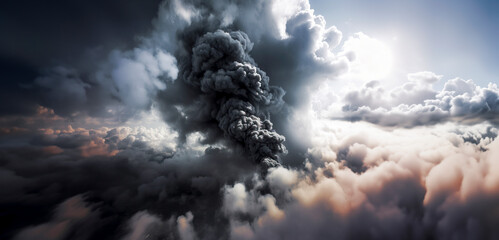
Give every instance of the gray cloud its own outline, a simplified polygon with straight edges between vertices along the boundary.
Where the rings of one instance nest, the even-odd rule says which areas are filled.
[[[119,48],[124,49],[137,45],[136,35],[145,35],[152,29],[151,22],[157,15],[159,0],[149,1],[145,3],[139,3],[132,1],[112,1],[104,3],[99,1],[73,2],[62,2],[50,0],[43,3],[32,2],[29,6],[14,1],[5,3],[0,12],[2,19],[0,30],[10,34],[0,40],[0,62],[2,85],[0,100],[10,102],[7,106],[1,105],[0,110],[0,115],[29,115],[34,113],[42,100],[44,104],[50,103],[58,106],[61,114],[69,112],[74,110],[64,108],[50,99],[47,95],[42,98],[36,89],[26,89],[25,85],[31,85],[36,78],[43,76],[51,76],[53,66],[62,66],[67,69],[75,70],[83,82],[89,84],[86,80],[87,69],[100,63],[99,59],[105,58],[109,51]],[[80,111],[84,109],[80,105],[73,105],[75,99],[65,98],[64,101],[69,103]],[[57,88],[57,84],[52,84],[48,88]],[[68,93],[76,90],[60,89]],[[65,96],[63,92],[59,96]]]
[[[56,114],[63,116],[89,116],[123,122],[150,108],[154,104],[159,104],[167,122],[176,126],[181,135],[203,130],[207,142],[223,141],[215,122],[210,122],[211,116],[206,103],[213,100],[206,97],[199,99],[199,93],[177,82],[177,62],[190,62],[191,52],[197,40],[207,33],[221,29],[232,34],[245,48],[242,53],[235,49],[225,49],[224,53],[248,55],[238,60],[241,65],[235,64],[224,66],[226,72],[209,70],[210,77],[190,76],[203,79],[201,91],[211,96],[215,92],[230,93],[237,85],[229,86],[222,76],[226,74],[234,77],[242,71],[249,73],[244,81],[247,93],[237,93],[238,97],[249,98],[255,107],[252,114],[258,117],[252,119],[261,130],[257,137],[249,138],[250,133],[238,134],[237,141],[261,138],[246,147],[257,162],[263,161],[263,157],[255,157],[256,153],[267,156],[265,161],[271,165],[276,164],[276,153],[284,152],[283,137],[275,134],[273,128],[282,135],[288,135],[288,118],[296,107],[305,105],[318,77],[328,75],[333,76],[345,71],[348,64],[346,58],[337,56],[332,52],[342,39],[342,33],[334,26],[328,27],[323,17],[314,14],[306,0],[294,3],[295,7],[283,12],[276,11],[284,2],[274,1],[227,2],[211,1],[166,1],[160,4],[157,15],[149,32],[140,32],[132,47],[106,48],[73,55],[74,61],[58,61],[57,67],[43,66],[43,74],[34,81],[23,84],[24,90],[34,93],[36,103],[54,110]],[[291,134],[288,143],[290,151],[286,163],[301,164],[301,156],[305,150]],[[283,88],[287,93],[282,104],[282,90],[269,86],[269,74],[272,83]],[[242,109],[233,101],[227,101],[225,109]],[[252,86],[255,74],[262,78],[260,87]],[[185,120],[185,116],[200,120],[196,126]],[[181,75],[186,72],[184,63],[180,63]],[[194,68],[195,75],[207,70]],[[252,49],[256,62],[247,54]],[[257,141],[270,143],[263,148]],[[180,98],[191,98],[197,95],[198,101]],[[229,114],[220,114],[219,118],[226,118]],[[246,64],[257,66],[262,66],[254,69]],[[271,104],[282,108],[270,108]],[[238,30],[241,36],[234,36]],[[224,129],[225,135],[232,135]],[[272,127],[268,121],[272,117]],[[262,70],[269,70],[268,75]],[[181,143],[185,136],[180,136]],[[186,76],[180,76],[181,81]]]
[[[19,232],[13,239],[18,240],[38,239],[45,240],[52,240],[73,238],[74,239],[88,239],[91,231],[98,226],[95,224],[99,222],[99,212],[94,210],[95,206],[90,205],[86,203],[82,195],[77,195],[67,199],[56,207],[50,221],[39,225],[26,228]]]
[[[2,226],[1,236],[8,239],[16,235],[18,239],[26,239],[37,233],[44,236],[52,231],[58,231],[56,239],[91,239],[96,238],[119,239],[128,231],[133,232],[138,226],[130,223],[132,229],[127,230],[119,227],[126,224],[132,216],[145,209],[159,219],[179,218],[189,212],[195,216],[194,220],[188,220],[198,235],[205,239],[212,239],[225,236],[226,224],[223,218],[219,218],[221,201],[220,189],[225,185],[253,175],[255,171],[255,166],[242,157],[242,151],[213,147],[193,148],[197,141],[191,144],[189,148],[175,148],[175,138],[168,135],[172,132],[162,132],[158,129],[147,130],[142,128],[96,129],[87,130],[79,128],[61,131],[47,129],[40,134],[45,135],[42,140],[27,142],[16,147],[1,148],[0,164],[2,183],[10,183],[1,187],[0,207],[2,219],[9,223]],[[91,206],[92,217],[81,220],[73,220],[50,215],[52,210],[59,211],[57,206],[80,193],[84,195],[85,205]],[[171,225],[159,220],[145,231],[156,236],[180,236],[176,224]],[[208,222],[217,222],[216,226],[207,225]],[[170,230],[157,227],[169,225]],[[85,229],[85,233],[80,233],[80,225]],[[157,133],[165,134],[159,139]],[[77,140],[83,137],[83,141]]]

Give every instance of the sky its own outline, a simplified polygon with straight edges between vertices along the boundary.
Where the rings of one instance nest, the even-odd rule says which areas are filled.
[[[6,33],[0,42],[0,239],[28,240],[101,239],[137,240],[157,239],[499,239],[499,99],[498,74],[499,50],[495,47],[499,33],[498,3],[491,1],[409,1],[235,0],[81,1],[4,1],[0,7],[0,31]]]
[[[497,48],[492,47],[497,41],[499,37],[499,31],[494,25],[499,19],[496,13],[499,9],[499,4],[495,1],[468,1],[464,0],[454,1],[391,1],[387,0],[377,1],[327,1],[315,0],[310,2],[318,14],[323,15],[329,22],[333,22],[347,36],[360,31],[383,41],[393,49],[398,68],[402,71],[410,71],[430,70],[450,78],[458,77],[472,79],[481,84],[499,81],[497,77],[498,71],[496,66],[499,59],[499,54]]]

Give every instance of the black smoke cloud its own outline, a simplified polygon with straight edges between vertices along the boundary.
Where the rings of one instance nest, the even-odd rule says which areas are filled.
[[[191,126],[200,124],[206,127],[211,126],[203,123],[215,120],[218,126],[227,137],[243,145],[248,152],[251,158],[266,168],[279,165],[277,154],[285,152],[284,137],[273,130],[269,115],[269,110],[276,109],[282,104],[283,89],[269,85],[269,77],[260,69],[256,65],[254,61],[249,55],[253,45],[246,34],[242,32],[228,32],[220,31],[207,33],[197,39],[195,44],[192,48],[192,56],[180,57],[180,74],[182,79],[178,79],[176,83],[183,81],[191,88],[198,93],[188,104],[178,106],[189,109],[182,117],[182,123]],[[203,111],[206,115],[199,115]]]

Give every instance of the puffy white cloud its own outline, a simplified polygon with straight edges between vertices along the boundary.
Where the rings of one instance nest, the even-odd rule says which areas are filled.
[[[356,121],[366,121],[384,126],[404,126],[408,127],[420,125],[433,124],[453,120],[468,122],[490,121],[496,123],[499,112],[499,90],[496,84],[491,83],[486,87],[479,87],[471,80],[465,80],[458,78],[448,80],[441,91],[432,90],[432,84],[442,77],[429,72],[422,72],[408,75],[409,81],[398,87],[388,91],[378,82],[369,82],[360,89],[347,92],[343,99],[342,113],[330,111],[329,117],[346,119]]]
[[[115,51],[110,54],[109,61],[109,68],[106,67],[97,73],[97,80],[112,90],[112,94],[120,99],[126,106],[137,109],[142,109],[148,107],[151,103],[157,91],[166,89],[166,80],[160,78],[174,79],[177,77],[178,71],[175,58],[171,55],[161,50],[149,50],[136,48],[134,51],[126,52]]]

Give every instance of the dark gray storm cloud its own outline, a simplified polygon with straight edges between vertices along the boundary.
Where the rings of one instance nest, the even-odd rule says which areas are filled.
[[[72,69],[77,68],[78,72],[85,73],[92,65],[97,63],[96,59],[103,58],[110,50],[118,48],[128,48],[136,44],[136,36],[146,34],[152,29],[151,21],[157,16],[159,0],[140,3],[133,1],[63,1],[53,0],[42,2],[33,1],[23,2],[9,0],[3,2],[0,8],[0,31],[6,33],[0,40],[0,79],[2,86],[0,90],[0,101],[10,103],[0,105],[0,115],[26,115],[33,114],[45,94],[33,88],[26,88],[44,71],[58,65]],[[69,112],[66,108],[57,107],[62,112]],[[81,110],[85,110],[82,105],[75,105]],[[44,101],[49,105],[54,102]],[[65,97],[64,101],[70,100]]]
[[[47,132],[32,136],[34,140],[21,146],[0,149],[1,194],[0,203],[2,224],[0,234],[2,238],[30,239],[37,231],[44,236],[52,230],[56,237],[46,239],[121,239],[129,232],[128,225],[133,215],[143,210],[165,221],[171,218],[175,219],[189,212],[196,216],[193,223],[198,235],[204,239],[212,239],[225,238],[227,225],[226,220],[218,216],[222,198],[220,190],[225,184],[233,183],[245,176],[251,177],[254,172],[254,166],[238,156],[242,153],[228,149],[211,147],[199,153],[185,149],[177,153],[174,149],[154,148],[149,145],[155,132],[139,130],[134,133],[122,128],[105,131],[80,129],[66,132]],[[62,224],[67,218],[61,217],[58,213],[61,206],[75,198],[83,205],[88,206],[88,214],[78,215],[66,224]],[[180,233],[175,229],[176,223],[172,229],[158,231],[158,236],[172,235],[177,240]],[[68,209],[69,214],[79,214],[75,209]],[[86,229],[83,233],[80,227]]]
[[[119,47],[129,47],[136,42],[135,36],[146,34],[152,29],[152,20],[157,16],[158,6],[161,1],[157,0],[140,3],[133,1],[69,1],[50,0],[43,2],[21,2],[8,0],[2,3],[0,11],[0,29],[4,32],[9,33],[0,40],[0,51],[1,55],[10,59],[16,59],[34,67],[43,66],[47,67],[62,62],[74,63],[83,60],[79,57],[91,48],[99,49],[105,51]]]

